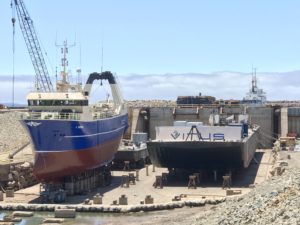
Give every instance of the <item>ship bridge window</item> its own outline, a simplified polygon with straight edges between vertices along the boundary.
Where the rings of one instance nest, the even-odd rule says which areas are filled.
[[[38,100],[28,100],[28,106],[37,106],[38,104]]]
[[[31,106],[87,106],[88,104],[88,100],[28,100],[28,105]]]

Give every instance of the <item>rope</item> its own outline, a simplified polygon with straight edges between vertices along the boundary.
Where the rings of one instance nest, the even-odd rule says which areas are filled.
[[[273,137],[268,134],[265,133],[260,130],[259,133],[260,131],[260,135],[261,134],[267,138],[272,139],[270,140],[275,140],[276,142],[277,139]]]
[[[43,51],[44,51],[44,53],[46,56],[46,58],[50,66],[50,68],[53,75],[54,73],[54,68],[52,62],[49,57],[47,52],[39,36],[39,35],[38,31],[35,31],[39,42]],[[52,86],[51,78],[50,76],[50,81]]]
[[[14,92],[14,88],[15,84],[14,86],[15,80],[15,21],[16,21],[15,16],[15,12],[12,1],[11,3],[12,13],[12,19],[11,19],[13,27],[13,31],[12,36],[13,36],[12,41],[12,50],[13,54],[12,59],[12,65],[13,63],[12,68],[12,107],[14,107],[14,97],[15,99]]]

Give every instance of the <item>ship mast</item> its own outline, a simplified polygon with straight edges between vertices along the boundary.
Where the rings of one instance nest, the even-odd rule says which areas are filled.
[[[256,68],[253,68],[252,71],[252,92],[256,92],[255,91],[257,88],[257,83],[256,72]]]
[[[67,40],[65,40],[62,45],[60,45],[56,44],[56,47],[61,47],[61,55],[62,53],[61,64],[62,70],[60,73],[62,79],[57,82],[56,87],[57,91],[62,92],[68,92],[70,85],[68,81],[68,74],[67,70],[68,66],[68,62],[67,58],[68,50],[70,47],[74,47],[76,45],[75,41],[73,45],[68,45],[68,44]]]

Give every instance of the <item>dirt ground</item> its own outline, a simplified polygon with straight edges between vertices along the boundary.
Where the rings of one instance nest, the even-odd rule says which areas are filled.
[[[144,214],[140,216],[136,214],[125,216],[121,218],[124,225],[125,224],[135,225],[142,224],[146,224],[144,225],[153,224],[179,224],[183,225],[198,224],[202,224],[197,218],[205,217],[209,214],[213,214],[213,211],[218,211],[222,207],[226,207],[226,203],[214,206],[210,206],[206,205],[205,207],[190,208],[186,207],[181,209],[177,209],[170,211],[165,211],[155,212]],[[300,168],[300,152],[281,151],[279,160],[288,162],[289,168]],[[120,218],[107,218],[103,224],[109,225],[121,223]],[[285,179],[285,176],[283,174],[282,179]]]

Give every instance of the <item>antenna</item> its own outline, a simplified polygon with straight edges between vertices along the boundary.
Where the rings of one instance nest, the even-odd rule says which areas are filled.
[[[101,74],[103,71],[103,48],[104,50],[103,43],[103,39],[102,37],[101,48]]]
[[[81,68],[82,67],[81,63],[82,65],[81,60],[81,53],[82,55],[81,50],[81,43],[79,43],[79,68],[77,68],[77,84],[81,84],[80,85],[82,84],[82,80],[81,71],[82,73]]]
[[[256,69],[258,68],[254,68],[254,86],[257,87],[257,82],[256,73]]]
[[[252,66],[252,89],[251,87],[252,91],[253,92],[254,92],[256,87],[257,87],[256,71],[256,70],[257,69]]]
[[[67,70],[68,62],[67,57],[66,57],[68,53],[68,49],[75,46],[76,44],[76,42],[72,43],[74,44],[68,45],[68,44],[67,40],[65,40],[62,45],[58,45],[56,42],[56,46],[57,48],[59,47],[61,48],[61,52],[63,56],[63,58],[61,60],[61,65],[63,69],[63,71],[61,73],[63,79],[62,80],[65,84],[67,81],[67,73],[66,68]]]
[[[13,27],[13,34],[12,45],[13,57],[12,61],[13,65],[12,72],[12,107],[14,107],[14,99],[15,95],[14,91],[15,75],[15,23],[16,21],[15,16],[15,12],[12,1],[11,3],[12,13],[12,19],[11,19]]]

